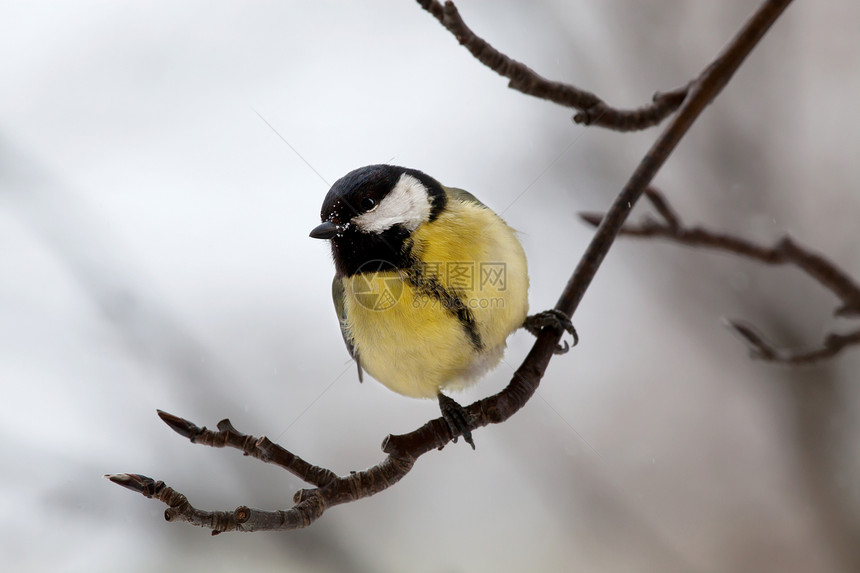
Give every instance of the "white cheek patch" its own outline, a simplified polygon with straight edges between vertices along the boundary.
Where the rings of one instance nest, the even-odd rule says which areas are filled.
[[[362,214],[352,220],[362,231],[370,233],[380,233],[396,225],[400,225],[411,232],[423,223],[429,221],[431,210],[431,203],[427,188],[417,178],[404,173],[393,188],[373,211]]]

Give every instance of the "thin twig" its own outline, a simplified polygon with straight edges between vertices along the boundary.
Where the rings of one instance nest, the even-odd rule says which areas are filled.
[[[573,119],[576,123],[602,127],[623,132],[641,130],[657,125],[678,108],[687,96],[689,85],[680,87],[667,92],[653,94],[652,102],[636,109],[624,110],[611,107],[595,94],[566,83],[548,80],[524,64],[505,55],[475,33],[467,26],[453,2],[448,1],[443,4],[435,0],[418,0],[419,4],[439,21],[477,59],[492,70],[509,80],[508,87],[529,95],[567,107],[578,110]]]
[[[745,239],[699,227],[686,227],[664,197],[656,189],[650,188],[646,192],[649,200],[664,220],[658,221],[646,216],[640,223],[623,225],[621,235],[648,238],[664,238],[687,246],[710,248],[736,254],[771,265],[792,264],[835,294],[842,304],[833,313],[838,316],[857,315],[860,308],[860,287],[847,274],[826,258],[797,243],[788,237],[784,237],[772,247],[758,245]],[[799,352],[774,348],[751,325],[738,321],[728,321],[727,325],[744,340],[753,356],[759,359],[797,364],[813,362],[833,357],[846,347],[855,344],[860,344],[860,336],[856,333],[844,334],[832,333],[827,335],[821,347],[811,351]],[[590,224],[598,226],[603,218],[601,214],[583,213],[579,216]]]
[[[847,333],[831,333],[827,334],[821,346],[812,350],[802,351],[777,348],[773,345],[754,327],[746,322],[735,320],[726,320],[726,326],[737,335],[748,346],[751,358],[788,364],[808,364],[832,358],[841,352],[844,348],[854,345],[860,345],[860,330]]]
[[[389,455],[379,464],[367,470],[325,481],[331,477],[327,470],[310,465],[268,441],[240,434],[226,421],[219,424],[219,432],[209,432],[175,416],[161,414],[162,418],[176,431],[194,441],[214,446],[230,446],[266,461],[274,460],[273,451],[285,458],[277,463],[314,484],[317,488],[301,490],[296,497],[296,506],[286,511],[264,512],[243,506],[232,512],[204,512],[191,507],[186,498],[163,483],[137,474],[119,474],[108,477],[114,482],[150,497],[156,497],[170,506],[165,514],[168,519],[182,520],[218,531],[236,530],[289,529],[307,526],[330,506],[356,500],[382,491],[406,475],[418,457],[431,450],[441,448],[454,438],[442,418],[433,419],[409,434],[386,437],[382,450]],[[643,159],[608,211],[559,298],[555,308],[569,317],[573,315],[633,206],[696,118],[724,87],[741,63],[792,0],[765,0],[719,56],[690,86],[690,90],[679,111]],[[562,335],[561,329],[546,328],[541,334],[506,388],[497,394],[474,403],[465,408],[473,428],[503,422],[525,405],[534,394]],[[420,2],[432,13],[450,17],[457,12],[448,2],[443,10],[437,2]],[[552,94],[539,92],[531,94],[550,100]],[[528,83],[527,73],[518,80]]]

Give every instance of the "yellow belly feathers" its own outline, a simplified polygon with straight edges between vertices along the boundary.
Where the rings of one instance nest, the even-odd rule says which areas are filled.
[[[412,397],[435,398],[441,389],[461,389],[497,364],[503,355],[507,336],[521,326],[528,312],[528,279],[525,255],[512,229],[491,211],[478,205],[451,198],[446,210],[433,222],[423,224],[413,234],[413,253],[423,264],[424,276],[432,276],[450,292],[456,293],[473,315],[482,346],[479,351],[454,312],[447,310],[439,299],[416,290],[406,279],[406,271],[389,271],[358,274],[344,280],[347,331],[366,371],[393,391]]]

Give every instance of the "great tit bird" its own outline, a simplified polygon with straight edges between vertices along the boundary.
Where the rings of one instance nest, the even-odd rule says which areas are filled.
[[[364,370],[394,392],[417,398],[436,398],[456,442],[459,434],[474,448],[469,420],[463,407],[441,392],[462,389],[499,364],[509,335],[523,326],[536,335],[544,327],[564,328],[577,337],[567,317],[553,310],[528,317],[528,278],[526,257],[514,230],[469,192],[444,186],[421,171],[390,165],[371,165],[352,171],[334,183],[323,201],[320,223],[309,236],[330,241],[336,272],[332,285],[334,304],[348,352],[357,363],[360,380]]]

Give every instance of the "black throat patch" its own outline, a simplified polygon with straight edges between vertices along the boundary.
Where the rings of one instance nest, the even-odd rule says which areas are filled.
[[[379,234],[362,233],[353,227],[331,241],[332,254],[338,275],[349,277],[364,272],[374,272],[386,270],[398,270],[407,268],[411,263],[407,242],[410,233],[401,227],[396,226]]]

